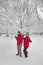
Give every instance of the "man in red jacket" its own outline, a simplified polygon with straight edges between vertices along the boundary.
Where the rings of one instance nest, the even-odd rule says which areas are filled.
[[[26,32],[26,35],[24,39],[24,50],[23,50],[25,57],[29,57],[26,55],[28,54],[27,49],[29,46],[29,42],[32,42],[29,36],[29,34],[30,33]]]
[[[15,55],[20,55],[21,58],[21,49],[23,40],[23,36],[20,31],[18,31],[18,35],[16,36],[15,37],[17,41],[17,47],[18,53]]]

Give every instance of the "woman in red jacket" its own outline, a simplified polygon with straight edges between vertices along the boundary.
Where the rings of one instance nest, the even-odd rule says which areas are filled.
[[[15,55],[20,55],[21,58],[21,49],[23,40],[23,36],[20,31],[18,31],[18,35],[16,36],[15,37],[17,41],[17,47],[18,53]]]
[[[27,49],[29,46],[29,42],[32,42],[29,36],[29,34],[30,33],[26,32],[26,35],[24,39],[24,50],[23,50],[25,57],[29,57],[26,55],[28,54]]]

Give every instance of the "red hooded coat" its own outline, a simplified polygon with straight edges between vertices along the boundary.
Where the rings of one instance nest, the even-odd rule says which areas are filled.
[[[15,37],[17,41],[17,45],[20,45],[18,46],[22,45],[23,39],[23,35],[22,34],[18,34],[17,38],[15,35]]]
[[[24,47],[27,48],[29,47],[29,42],[32,42],[30,38],[31,37],[25,37],[24,40]]]

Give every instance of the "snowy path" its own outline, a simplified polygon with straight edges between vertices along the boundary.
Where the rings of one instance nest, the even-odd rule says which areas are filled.
[[[22,57],[21,58],[18,56],[16,56],[16,51],[17,53],[16,46],[16,40],[14,39],[11,40],[11,38],[4,37],[0,37],[0,65],[43,65],[43,36],[37,36],[35,37],[34,35],[32,38],[31,36],[32,42],[31,44],[30,42],[30,48],[28,50],[29,53],[28,58],[25,58],[23,53],[22,52]]]

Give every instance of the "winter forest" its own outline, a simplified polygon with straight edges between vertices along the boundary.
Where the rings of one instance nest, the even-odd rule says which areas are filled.
[[[43,0],[0,0],[0,65],[43,65]],[[23,35],[24,33],[24,37],[25,37],[25,33],[28,32],[32,41],[29,45],[29,48],[27,49],[28,53],[28,57],[26,58],[25,58],[23,53],[24,45],[22,45],[22,51],[21,49],[22,53],[22,57],[21,58],[18,56],[16,56],[17,50],[17,42],[15,38],[15,35],[17,35],[17,31],[20,31]]]
[[[24,33],[26,30],[31,34],[43,34],[43,0],[0,0],[0,35],[3,34],[15,34],[18,29],[19,31],[19,29],[23,31]]]

